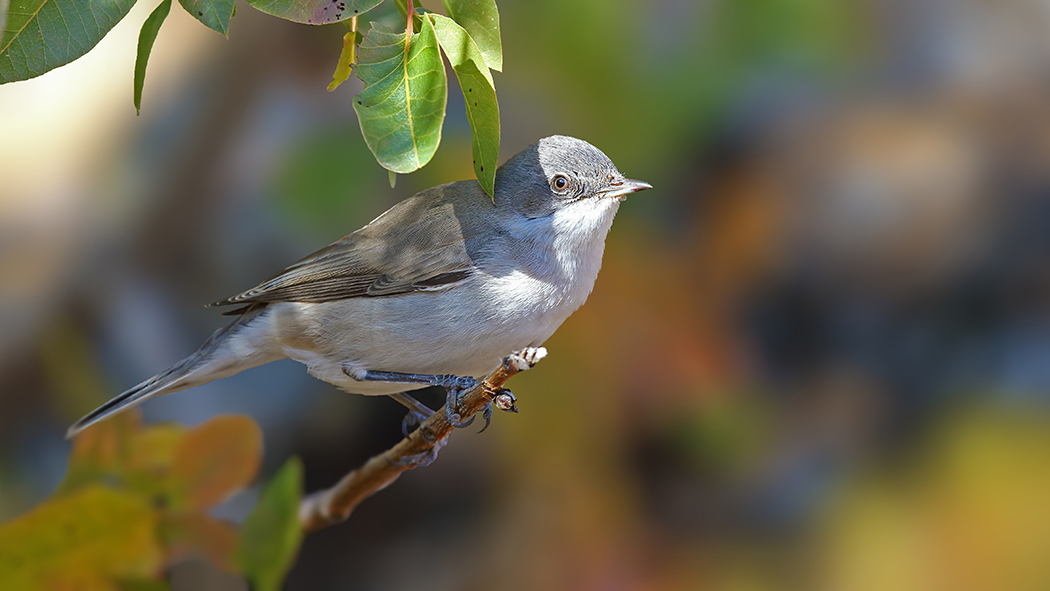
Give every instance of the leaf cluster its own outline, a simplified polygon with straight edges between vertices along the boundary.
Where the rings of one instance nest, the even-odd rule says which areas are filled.
[[[404,31],[390,29],[375,21],[365,35],[358,34],[358,18],[380,5],[383,0],[246,0],[261,12],[298,23],[317,25],[345,22],[350,28],[344,39],[330,91],[342,84],[354,69],[366,87],[353,99],[364,139],[378,162],[393,175],[410,173],[429,163],[440,143],[447,102],[447,79],[441,55],[445,54],[461,86],[471,129],[473,166],[480,185],[492,196],[500,137],[499,112],[491,71],[503,69],[498,10],[494,0],[443,0],[447,16],[414,9],[411,1],[392,0],[406,21]],[[135,0],[18,0],[17,5],[8,6],[8,0],[0,0],[0,83],[29,79],[85,55],[132,7]],[[148,60],[162,25],[169,14],[173,0],[162,0],[147,18],[140,31],[134,75],[133,99],[137,113],[140,109]],[[226,36],[236,11],[235,0],[179,0],[179,5],[204,25]]]
[[[239,531],[233,524],[212,517],[209,512],[218,503],[250,484],[256,477],[262,457],[262,437],[253,420],[242,416],[220,416],[192,429],[170,424],[142,427],[136,413],[124,413],[88,429],[75,439],[66,477],[56,493],[30,513],[0,526],[0,589],[106,589],[153,588],[160,584],[165,567],[190,555],[206,558],[221,569],[245,575],[257,589],[277,589],[295,557],[301,537],[296,514],[301,492],[301,468],[297,459],[290,460],[265,488],[258,503]]]

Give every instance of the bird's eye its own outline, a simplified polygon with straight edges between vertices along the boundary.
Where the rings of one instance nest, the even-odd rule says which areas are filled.
[[[556,191],[560,192],[564,192],[567,188],[569,184],[568,180],[565,176],[561,175],[557,175],[552,182],[552,186]]]

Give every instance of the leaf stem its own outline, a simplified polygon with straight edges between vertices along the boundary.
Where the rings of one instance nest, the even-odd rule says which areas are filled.
[[[406,46],[406,56],[407,56],[410,40],[414,32],[413,14],[414,14],[413,0],[407,0]]]

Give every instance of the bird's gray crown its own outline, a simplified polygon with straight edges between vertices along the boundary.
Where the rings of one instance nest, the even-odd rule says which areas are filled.
[[[497,170],[495,190],[496,204],[506,203],[528,217],[540,217],[551,214],[560,207],[584,198],[592,197],[608,189],[611,183],[624,178],[607,156],[588,142],[572,137],[556,135],[544,138],[512,157]],[[564,177],[563,189],[558,179]]]

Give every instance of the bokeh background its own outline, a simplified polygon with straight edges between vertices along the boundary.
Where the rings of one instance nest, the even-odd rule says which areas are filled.
[[[723,590],[1050,589],[1050,5],[1036,0],[657,0],[643,4],[612,0],[500,1],[506,72],[495,75],[503,124],[501,160],[549,133],[576,135],[602,148],[627,175],[655,185],[621,206],[591,300],[547,343],[551,357],[511,382],[522,413],[496,416],[487,433],[457,432],[434,466],[413,471],[361,506],[347,523],[307,537],[288,589]],[[296,26],[240,6],[227,40],[175,9],[159,34],[147,74],[142,116],[135,117],[130,94],[137,29],[154,5],[143,2],[85,58],[35,79],[0,88],[0,521],[25,513],[53,491],[66,469],[65,427],[96,405],[188,354],[225,320],[201,304],[235,293],[354,229],[418,189],[471,176],[469,129],[453,83],[442,145],[431,165],[390,185],[362,141],[350,100],[361,86],[355,78],[327,94],[344,28]],[[220,413],[248,413],[264,427],[267,477],[292,453],[304,458],[307,491],[320,488],[398,440],[402,408],[390,399],[347,396],[287,360],[144,405],[147,420],[197,424]],[[201,563],[185,563],[174,570],[176,589],[242,589],[244,584]],[[241,519],[255,501],[251,490],[218,509],[223,517]]]

